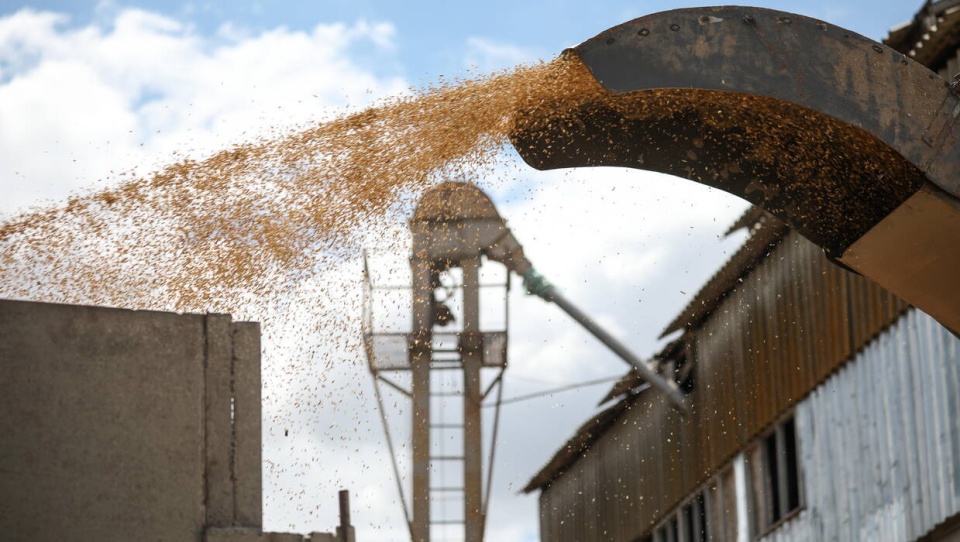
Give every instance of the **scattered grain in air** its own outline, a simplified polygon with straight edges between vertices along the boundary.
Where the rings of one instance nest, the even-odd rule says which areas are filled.
[[[305,286],[319,274],[335,271],[350,258],[356,259],[369,230],[399,224],[423,191],[443,180],[471,179],[494,166],[521,111],[533,104],[574,102],[603,92],[577,60],[559,59],[553,62],[521,67],[469,81],[445,83],[295,132],[235,146],[200,161],[186,160],[109,189],[71,197],[63,206],[30,210],[0,225],[1,298],[100,305],[140,309],[230,313],[239,318],[261,320],[268,328],[270,314],[281,313],[297,303],[297,310],[314,311],[318,318],[302,318],[335,342],[354,343],[359,309],[343,308],[344,290],[318,282],[308,291]]]

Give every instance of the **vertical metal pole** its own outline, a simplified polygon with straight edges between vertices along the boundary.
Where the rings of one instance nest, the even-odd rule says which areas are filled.
[[[464,309],[463,332],[461,336],[461,347],[464,375],[463,419],[464,433],[464,498],[465,542],[481,542],[483,527],[482,504],[482,443],[481,420],[481,388],[480,373],[483,353],[479,317],[479,277],[480,257],[473,257],[462,261],[463,275],[463,305]]]
[[[337,530],[337,537],[340,542],[354,542],[355,536],[351,522],[349,500],[349,490],[341,490],[339,493],[339,502],[340,524]]]
[[[350,509],[349,504],[349,490],[341,490],[339,493],[339,504],[340,526],[345,528],[351,525]]]
[[[411,260],[413,280],[413,333],[408,346],[411,366],[412,424],[413,480],[412,506],[413,514],[411,528],[414,542],[429,542],[430,536],[430,365],[432,343],[431,332],[433,320],[433,290],[430,281],[430,262],[415,257]]]

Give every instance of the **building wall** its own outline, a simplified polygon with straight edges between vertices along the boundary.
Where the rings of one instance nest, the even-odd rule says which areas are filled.
[[[904,302],[860,276],[847,272],[828,262],[818,247],[791,231],[719,306],[717,310],[694,332],[698,385],[695,395],[700,407],[700,418],[695,425],[700,431],[698,446],[690,449],[692,461],[702,460],[698,470],[713,471],[772,423],[787,409],[810,392],[907,309]]]
[[[767,542],[872,540],[895,542],[916,540],[960,510],[960,341],[925,314],[913,309],[819,388],[795,409],[805,492],[805,507],[801,514],[762,539]]]
[[[829,263],[816,246],[790,231],[696,329],[690,331],[690,355],[694,357],[696,386],[690,397],[692,412],[682,416],[656,390],[648,389],[633,400],[629,409],[597,438],[590,448],[541,492],[542,539],[562,541],[631,540],[643,535],[771,424],[826,379],[908,308],[904,302],[863,278]],[[616,494],[617,506],[595,506],[608,500]]]
[[[257,324],[232,322],[227,315],[188,315],[0,300],[0,540],[200,541],[208,527],[250,526],[257,533],[261,523],[260,376],[259,330]]]

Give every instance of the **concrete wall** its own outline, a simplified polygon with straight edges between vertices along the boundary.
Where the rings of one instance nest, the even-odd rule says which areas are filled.
[[[0,300],[0,540],[201,541],[207,528],[245,526],[254,534],[261,525],[260,345],[258,324],[233,322],[228,315],[188,315]]]

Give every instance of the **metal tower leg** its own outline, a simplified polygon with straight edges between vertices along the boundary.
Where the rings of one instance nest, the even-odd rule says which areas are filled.
[[[429,542],[430,534],[430,377],[432,310],[433,299],[430,284],[430,265],[428,261],[416,259],[411,261],[413,276],[413,293],[414,331],[409,349],[412,383],[412,431],[413,481],[411,530],[414,542]]]
[[[481,420],[481,389],[480,372],[483,354],[482,339],[479,329],[479,273],[480,259],[476,257],[462,261],[464,292],[464,329],[460,340],[463,359],[464,383],[463,406],[464,441],[464,500],[465,542],[481,542],[483,529],[482,502],[482,443]]]

